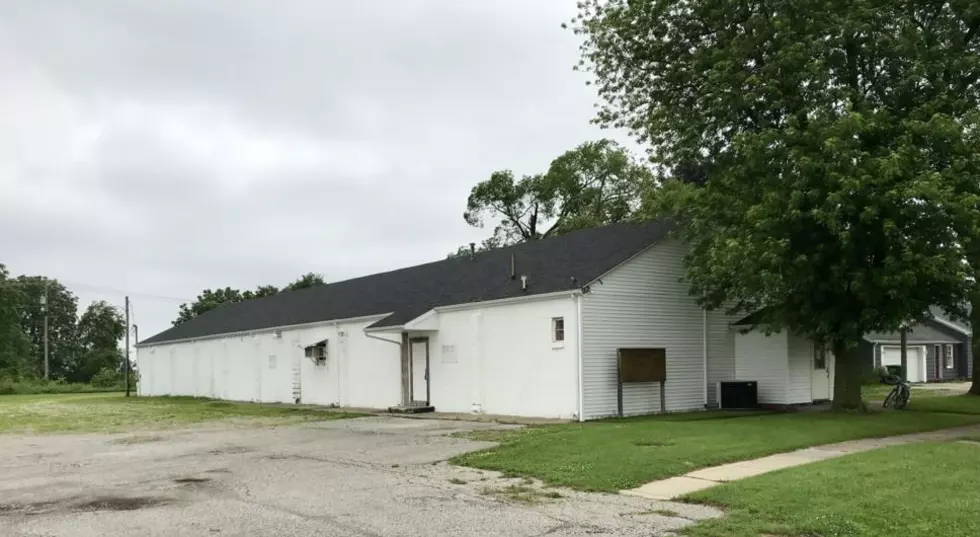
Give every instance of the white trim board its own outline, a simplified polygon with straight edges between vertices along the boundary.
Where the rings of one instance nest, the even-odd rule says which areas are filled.
[[[138,348],[150,347],[177,343],[231,337],[272,332],[280,330],[289,330],[301,327],[309,327],[325,325],[358,322],[365,321],[373,319],[377,321],[392,315],[392,313],[384,313],[365,316],[312,322],[252,329],[232,332],[226,332],[194,337],[175,339],[157,342],[145,343],[139,343],[134,347]]]

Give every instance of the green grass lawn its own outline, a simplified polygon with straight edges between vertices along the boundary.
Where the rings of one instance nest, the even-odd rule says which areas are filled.
[[[972,395],[954,395],[938,390],[913,386],[909,405],[906,411],[931,412],[980,415],[980,397]],[[866,400],[870,402],[882,402],[893,387],[889,386],[877,385],[864,387],[863,394]]]
[[[861,438],[886,436],[980,423],[980,415],[890,411],[864,415],[815,412],[759,415],[732,417],[720,412],[687,414],[536,427],[481,436],[485,439],[502,442],[498,447],[459,456],[452,461],[457,464],[539,478],[549,483],[587,490],[612,491],[635,487],[647,482],[718,464],[748,459],[810,446]]]
[[[720,506],[728,512],[725,517],[686,528],[683,532],[696,537],[758,537],[762,535],[787,536],[908,537],[974,537],[980,534],[980,517],[975,513],[980,500],[980,445],[951,442],[901,446],[853,455],[777,472],[728,484],[690,495],[687,500]]]
[[[187,397],[125,397],[121,394],[61,394],[57,395],[18,395],[0,396],[0,433],[89,432],[113,432],[172,428],[206,421],[239,418],[253,420],[257,424],[269,424],[338,419],[358,416],[354,414],[314,408],[230,402]]]

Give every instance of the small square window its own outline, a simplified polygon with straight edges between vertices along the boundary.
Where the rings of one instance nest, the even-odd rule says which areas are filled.
[[[564,321],[563,317],[557,317],[552,319],[552,330],[553,342],[563,342],[565,338],[565,332]]]
[[[826,370],[827,366],[826,361],[826,348],[822,346],[818,345],[814,347],[814,358],[813,362],[815,370]]]
[[[944,346],[944,363],[946,369],[955,369],[955,362],[953,352],[953,345],[948,344]]]

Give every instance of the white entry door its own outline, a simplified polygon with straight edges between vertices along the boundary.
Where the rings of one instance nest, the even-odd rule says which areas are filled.
[[[811,396],[814,401],[822,401],[832,399],[831,379],[832,371],[831,363],[832,361],[831,353],[824,347],[819,347],[815,345],[812,358],[811,385]]]
[[[926,370],[925,359],[925,353],[922,346],[907,346],[907,358],[908,372],[907,377],[910,382],[926,382],[925,374]],[[890,365],[901,366],[901,345],[881,346],[881,365],[886,366]]]
[[[429,382],[428,377],[429,373],[428,346],[428,339],[417,339],[411,341],[411,364],[412,386],[412,403],[429,405]]]

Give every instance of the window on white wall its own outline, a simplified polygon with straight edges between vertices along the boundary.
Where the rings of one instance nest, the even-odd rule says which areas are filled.
[[[553,342],[563,342],[565,338],[565,330],[564,321],[563,317],[556,317],[552,319],[552,338]]]
[[[944,345],[944,361],[946,369],[954,369],[955,365],[953,353],[953,345],[949,344]]]

